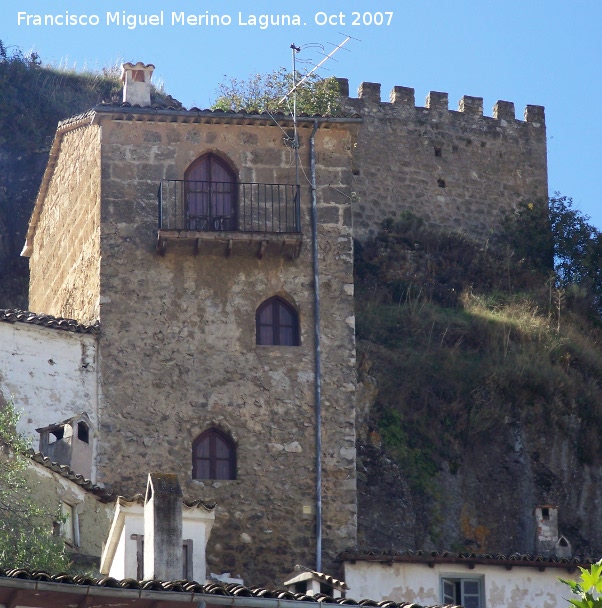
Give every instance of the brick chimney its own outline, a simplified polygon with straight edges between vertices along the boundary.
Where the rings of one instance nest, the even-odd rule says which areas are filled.
[[[127,63],[122,65],[121,79],[124,84],[123,93],[123,102],[144,107],[151,107],[151,80],[153,72],[155,68],[154,64],[145,64],[139,62],[135,64]]]

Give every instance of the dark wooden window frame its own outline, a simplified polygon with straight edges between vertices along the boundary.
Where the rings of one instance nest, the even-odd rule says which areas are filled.
[[[198,436],[193,443],[192,450],[192,479],[228,480],[232,480],[236,479],[236,447],[232,439],[225,433],[215,428],[209,428]],[[228,452],[228,477],[223,476],[218,477],[218,460],[225,460],[217,457],[217,441],[222,441],[227,448]],[[208,460],[209,464],[209,477],[201,476],[199,469],[199,461],[202,460],[198,454],[201,443],[209,441],[209,457],[203,460]]]
[[[195,159],[187,168],[184,175],[184,195],[186,200],[189,229],[199,228],[210,231],[235,230],[237,225],[238,189],[238,180],[237,173],[230,164],[218,154],[212,152],[208,152]],[[206,207],[203,214],[197,216],[198,208],[191,216],[189,199],[191,195],[196,201],[195,205],[199,205],[199,201],[204,201]],[[202,166],[207,166],[207,180],[199,181],[193,179],[196,169]],[[231,213],[224,215],[217,213],[214,207],[220,200],[222,204],[227,200]],[[228,176],[228,181],[221,181],[214,179],[213,170],[216,165]],[[221,189],[229,183],[232,191],[228,192]],[[196,226],[200,218],[205,218],[200,220],[203,226]],[[211,184],[215,184],[218,188],[214,191]]]
[[[292,305],[282,298],[277,296],[274,296],[264,301],[257,309],[256,314],[256,345],[275,345],[296,346],[300,346],[300,338],[298,313]],[[280,316],[280,311],[282,308],[288,311],[292,318],[292,339],[290,344],[282,344],[281,331],[282,326]],[[263,341],[262,336],[261,328],[264,324],[261,323],[261,314],[268,307],[272,307],[272,321],[271,325],[273,338],[271,342]]]

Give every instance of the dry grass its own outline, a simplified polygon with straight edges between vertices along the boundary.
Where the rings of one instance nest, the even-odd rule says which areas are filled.
[[[584,463],[597,461],[597,437],[602,434],[602,333],[599,322],[553,291],[543,277],[530,291],[517,280],[510,289],[503,289],[504,279],[494,275],[495,259],[484,251],[475,256],[474,246],[463,239],[446,239],[444,252],[433,246],[437,236],[431,237],[429,264],[422,264],[422,272],[416,272],[417,263],[410,245],[415,239],[402,240],[398,234],[380,235],[380,240],[359,248],[357,300],[358,352],[368,364],[363,367],[377,380],[379,391],[372,413],[372,424],[377,427],[389,452],[393,455],[417,489],[429,488],[429,480],[444,463],[453,471],[468,446],[487,446],[507,421],[519,421],[540,435],[550,428],[569,431],[564,421],[577,419],[579,456]],[[533,284],[533,274],[524,273],[525,284]],[[474,260],[480,256],[481,268]]]

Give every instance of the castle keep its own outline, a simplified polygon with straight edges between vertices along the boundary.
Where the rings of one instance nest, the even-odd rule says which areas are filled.
[[[86,372],[96,374],[96,395],[71,413],[61,409],[60,387],[28,419],[28,431],[86,411],[93,428],[93,480],[126,495],[143,489],[148,471],[177,473],[186,499],[217,503],[215,525],[208,549],[208,571],[238,573],[254,584],[278,581],[297,563],[313,564],[320,541],[325,570],[333,570],[337,554],[356,543],[355,354],[353,240],[375,233],[381,221],[407,210],[442,228],[460,230],[486,240],[504,214],[523,199],[546,201],[547,193],[544,108],[528,106],[524,121],[515,120],[513,104],[498,101],[493,117],[483,117],[481,99],[464,96],[458,112],[447,110],[447,94],[431,93],[424,108],[415,107],[413,90],[396,86],[389,103],[380,101],[380,85],[363,83],[357,99],[350,98],[345,81],[341,81],[346,118],[302,117],[298,119],[299,166],[296,170],[292,118],[155,107],[149,103],[152,66],[125,64],[125,104],[102,105],[60,124],[29,228],[24,254],[30,257],[30,310],[76,320],[85,326],[101,321],[94,349],[86,345]],[[321,511],[321,540],[315,515]],[[321,446],[315,432],[321,422]]]

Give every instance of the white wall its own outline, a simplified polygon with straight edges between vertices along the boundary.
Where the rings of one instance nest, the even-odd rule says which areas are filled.
[[[12,399],[17,410],[22,412],[19,429],[33,439],[32,447],[37,450],[39,435],[34,429],[59,422],[84,411],[88,414],[93,425],[97,429],[97,380],[96,373],[97,363],[96,340],[94,336],[21,323],[10,323],[0,322],[0,401]]]
[[[476,565],[472,570],[463,564],[436,564],[431,568],[425,562],[420,564],[367,562],[358,561],[354,563],[344,563],[345,573],[344,579],[349,588],[347,597],[359,600],[366,598],[377,600],[391,600],[397,602],[410,602],[427,606],[442,603],[440,584],[441,577],[449,576],[459,578],[483,577],[485,596],[484,608],[565,608],[569,605],[565,598],[570,597],[569,588],[559,582],[557,577],[575,579],[579,576],[578,572],[571,574],[564,568],[546,568],[544,572],[539,572],[536,567],[515,566],[510,570],[498,565]]]

